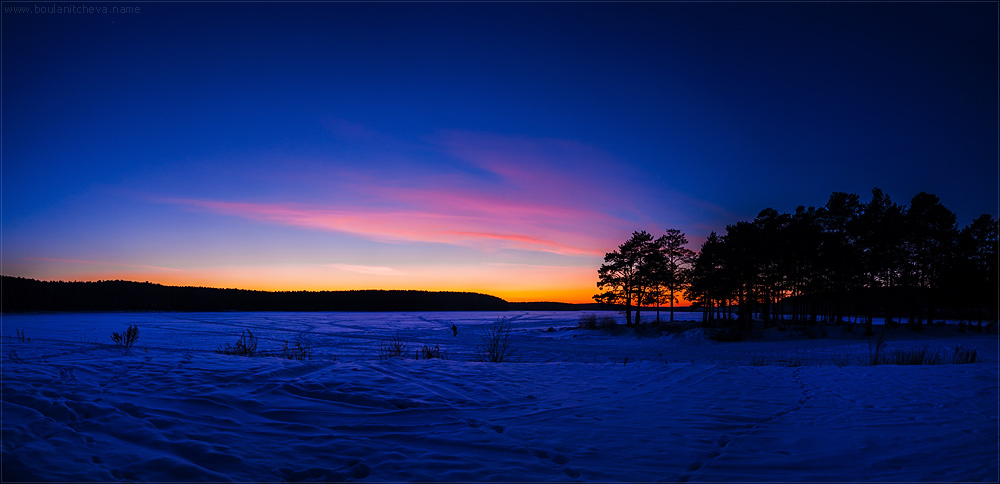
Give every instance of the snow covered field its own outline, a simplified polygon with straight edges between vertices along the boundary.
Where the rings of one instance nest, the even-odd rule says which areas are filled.
[[[573,481],[918,481],[931,482],[1000,480],[1000,412],[997,335],[946,331],[944,338],[899,329],[887,335],[888,348],[965,346],[975,348],[983,362],[970,365],[841,367],[831,364],[838,356],[867,354],[867,341],[856,334],[811,340],[780,337],[736,343],[707,342],[695,332],[650,338],[575,329],[580,313],[567,312],[443,313],[148,313],[3,315],[2,321],[2,481]],[[501,315],[513,319],[519,362],[499,364],[472,362],[480,332]],[[307,361],[220,355],[214,349],[237,340],[244,328],[259,336],[259,349],[272,351],[301,334],[315,351]],[[408,344],[409,359],[378,360],[378,342],[397,335]],[[112,347],[109,334],[122,331],[131,323],[142,331],[134,349]],[[425,345],[439,346],[447,360],[414,360],[411,354]],[[14,337],[20,329],[29,341]],[[781,366],[791,360],[803,366]]]

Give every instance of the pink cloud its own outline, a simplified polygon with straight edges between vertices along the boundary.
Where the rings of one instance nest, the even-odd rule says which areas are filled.
[[[313,177],[295,182],[296,192],[268,202],[180,198],[160,200],[187,207],[269,223],[347,233],[376,241],[445,243],[489,250],[505,249],[535,251],[574,256],[600,256],[621,242],[618,238],[631,232],[642,212],[634,207],[642,203],[628,189],[630,176],[612,157],[580,143],[562,140],[518,138],[451,132],[439,136],[430,144],[454,159],[447,163],[419,159],[372,164],[338,163],[336,171],[311,171]],[[356,126],[347,126],[348,131],[361,129]],[[308,202],[306,193],[315,194]]]
[[[600,251],[595,251],[564,245],[554,241],[529,236],[513,234],[490,233],[474,232],[450,232],[450,234],[462,237],[467,237],[473,239],[485,239],[505,242],[510,248],[519,248],[529,250],[538,250],[568,255],[600,255]]]
[[[189,199],[169,199],[168,202],[218,213],[271,223],[354,234],[374,240],[391,242],[405,241],[442,243],[478,247],[497,248],[531,250],[570,255],[602,255],[603,246],[586,244],[596,241],[591,237],[562,230],[536,226],[518,219],[516,209],[513,215],[501,216],[502,211],[485,211],[471,207],[457,214],[444,211],[407,209],[381,211],[368,209],[340,210],[295,204],[252,203]],[[551,214],[541,219],[556,217]]]
[[[390,189],[372,189],[379,191],[383,198],[412,203],[440,210],[449,210],[459,212],[486,213],[494,215],[515,216],[519,218],[547,218],[564,219],[583,216],[607,218],[602,214],[583,209],[549,204],[534,203],[527,199],[518,197],[513,200],[501,196],[461,189],[453,189],[448,192],[429,189],[412,188]]]

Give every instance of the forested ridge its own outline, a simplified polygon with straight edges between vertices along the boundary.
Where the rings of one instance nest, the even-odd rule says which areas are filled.
[[[985,213],[960,229],[955,216],[935,195],[920,192],[906,205],[899,205],[877,187],[868,203],[862,203],[857,195],[835,191],[822,208],[799,206],[794,213],[781,213],[771,208],[763,209],[753,221],[741,221],[726,227],[724,235],[712,231],[698,252],[686,248],[686,235],[673,228],[657,239],[645,231],[636,232],[615,251],[608,253],[598,273],[601,292],[593,297],[600,302],[624,305],[627,324],[632,324],[632,310],[638,318],[643,306],[677,300],[679,293],[702,310],[704,321],[722,320],[745,326],[754,321],[843,322],[849,317],[861,317],[870,335],[873,318],[882,317],[890,324],[905,321],[915,327],[945,317],[971,322],[998,321],[998,220]]]
[[[114,281],[80,282],[45,281],[0,275],[1,311],[7,312],[52,311],[285,311],[443,311],[508,310],[508,303],[501,298],[477,293],[388,290],[317,291],[293,291],[279,292],[233,289],[167,286],[146,282]]]

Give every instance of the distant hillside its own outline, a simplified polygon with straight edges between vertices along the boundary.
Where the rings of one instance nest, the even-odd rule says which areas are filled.
[[[475,293],[384,290],[274,292],[249,290],[167,286],[145,282],[115,281],[81,282],[49,282],[10,276],[0,276],[0,312],[64,311],[343,311],[503,311],[509,309],[509,303],[498,297]]]

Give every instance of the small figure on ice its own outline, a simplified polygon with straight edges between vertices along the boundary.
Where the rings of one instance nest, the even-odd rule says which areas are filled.
[[[453,323],[451,328],[453,332],[453,336],[457,337],[457,330],[458,332],[457,326]]]

